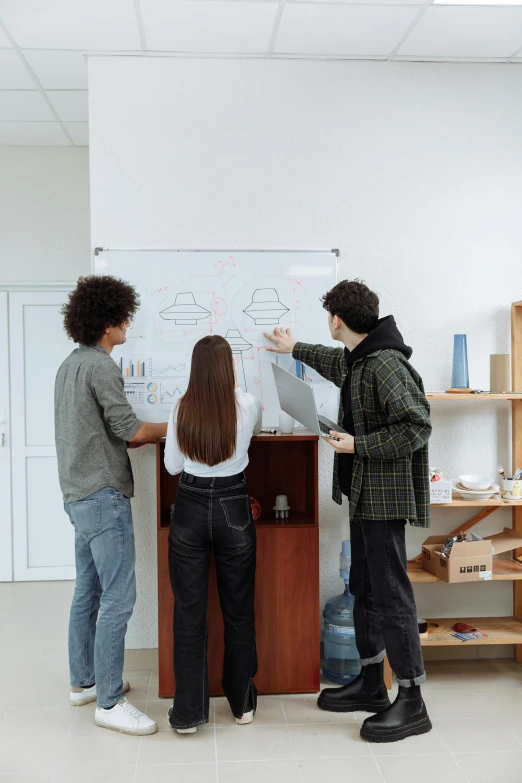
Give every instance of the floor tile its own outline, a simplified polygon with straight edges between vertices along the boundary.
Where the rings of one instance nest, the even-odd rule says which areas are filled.
[[[277,761],[258,761],[254,764],[250,762],[226,762],[220,763],[218,767],[219,773],[219,783],[268,783],[301,783],[295,760],[279,760]]]
[[[519,689],[522,697],[522,673],[520,674],[515,670],[508,668],[501,670],[497,670],[490,668],[485,669],[478,667],[474,669],[466,671],[463,675],[466,683],[479,690]]]
[[[435,690],[448,689],[464,689],[469,685],[468,681],[460,671],[451,668],[439,671],[427,672],[427,680],[422,686],[423,693]]]
[[[338,713],[321,710],[317,705],[317,696],[298,696],[286,696],[282,698],[282,702],[287,722],[291,724],[326,723],[345,723],[347,722],[356,723],[356,718],[354,713]]]
[[[434,723],[436,730],[451,753],[465,753],[480,750],[485,752],[490,751],[513,751],[522,750],[522,746],[515,736],[514,728],[508,720],[489,718],[466,720],[439,720]]]
[[[300,759],[311,758],[330,757],[371,756],[368,744],[359,737],[359,725],[350,723],[344,724],[314,724],[298,726],[294,725],[289,726],[292,742],[296,757]]]
[[[69,695],[70,691],[67,679],[62,677],[56,678],[45,678],[41,680],[33,676],[27,676],[14,692],[10,698],[11,703],[15,705],[24,705],[33,707],[42,705],[51,706],[67,705],[69,702]]]
[[[214,730],[209,728],[198,729],[197,733],[192,735],[180,735],[173,731],[161,731],[148,737],[144,737],[141,742],[138,762],[139,766],[184,763],[207,762],[215,762],[215,747]]]
[[[522,713],[522,689],[518,688],[517,689],[501,690],[486,690],[478,692],[482,700],[482,706],[479,714],[491,717],[497,717],[501,718],[510,717],[519,717]]]
[[[94,702],[89,704],[74,708],[74,716],[70,728],[70,732],[75,734],[79,733],[92,732],[98,734],[103,730],[95,725],[94,721],[96,705]],[[144,707],[144,703],[137,702],[135,705],[140,710]]]
[[[40,706],[36,713],[24,706],[10,706],[0,722],[0,736],[15,734],[21,735],[26,734],[30,735],[47,734],[61,734],[65,736],[70,726],[74,716],[74,708],[68,705],[60,706]]]
[[[172,764],[141,767],[137,768],[135,783],[216,783],[216,767],[215,763],[193,764]]]
[[[0,772],[14,771],[28,769],[47,769],[53,767],[57,760],[63,744],[63,737],[59,735],[35,735],[30,738],[30,754],[28,750],[29,744],[27,735],[12,735],[8,737],[4,736],[0,738]]]
[[[389,743],[372,743],[371,747],[372,751],[375,756],[388,755],[415,755],[447,753],[448,750],[437,731],[433,730],[425,734],[408,737],[400,741]]]
[[[125,653],[124,668],[131,670],[145,669],[157,672],[158,670],[158,653],[157,649],[151,649],[131,650],[127,649]]]
[[[417,756],[381,756],[376,760],[387,783],[438,783],[468,783],[468,779],[453,759],[451,754],[427,755],[421,757]],[[475,778],[469,778],[474,783],[479,783]]]
[[[298,761],[301,783],[319,783],[323,781],[337,781],[344,783],[383,783],[383,777],[375,759],[352,757],[353,758],[331,759],[299,759]]]
[[[56,770],[52,779],[51,783],[134,783],[135,765],[121,766],[114,766],[100,767],[86,766],[79,768],[75,765],[63,766]]]
[[[52,768],[44,770],[29,770],[14,772],[8,772],[4,773],[0,772],[0,783],[50,783],[53,771]]]
[[[255,725],[286,725],[285,717],[279,696],[259,696],[258,701],[257,709],[254,720]],[[237,725],[226,698],[222,697],[213,699],[215,710],[215,717],[216,725],[228,727],[237,726],[238,730],[246,727]]]
[[[227,761],[293,759],[293,754],[287,727],[283,726],[265,726],[253,724],[231,728],[217,728],[216,732],[218,756],[220,762]]]
[[[479,693],[472,688],[468,687],[467,689],[459,690],[443,690],[423,692],[424,700],[426,704],[429,715],[431,719],[474,718],[481,714],[484,709],[484,703]]]
[[[464,772],[468,780],[474,783],[520,783],[522,776],[522,749],[520,752],[500,753],[484,753],[454,754],[455,761]]]
[[[115,766],[135,764],[137,759],[140,738],[98,727],[97,733],[69,734],[66,739],[59,760],[59,766],[66,767],[73,765],[79,768],[86,766],[96,767],[101,766]]]

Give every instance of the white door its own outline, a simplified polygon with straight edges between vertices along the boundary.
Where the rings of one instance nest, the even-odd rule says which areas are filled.
[[[10,453],[10,430],[9,421],[10,417],[9,394],[9,355],[8,332],[8,293],[0,291],[0,366],[4,369],[0,374],[0,581],[11,581],[13,577],[12,556],[11,513],[11,476]]]
[[[15,581],[75,579],[73,529],[65,512],[58,480],[54,430],[54,382],[57,368],[75,346],[65,335],[60,309],[67,296],[66,292],[18,292],[9,294],[9,327],[11,390],[11,443],[13,544],[14,577]]]

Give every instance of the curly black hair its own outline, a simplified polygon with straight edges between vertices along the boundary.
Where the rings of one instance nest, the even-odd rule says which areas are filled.
[[[322,297],[323,306],[332,316],[337,315],[350,330],[358,334],[367,334],[377,326],[379,315],[379,297],[360,280],[342,280]]]
[[[62,314],[64,318],[64,328],[70,339],[77,343],[88,346],[93,346],[102,338],[108,326],[117,326],[132,318],[138,309],[140,302],[138,294],[132,286],[122,280],[106,275],[92,275],[85,277],[79,277],[76,289],[70,293],[68,302],[62,307]]]

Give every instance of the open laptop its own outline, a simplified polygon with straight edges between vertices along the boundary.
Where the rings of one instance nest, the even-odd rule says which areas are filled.
[[[313,390],[311,386],[274,363],[271,363],[281,410],[282,410],[315,434],[330,437],[330,430],[345,433],[344,429],[326,417],[318,415]]]

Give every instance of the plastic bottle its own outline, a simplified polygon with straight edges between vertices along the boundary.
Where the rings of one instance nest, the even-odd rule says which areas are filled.
[[[345,589],[343,593],[327,601],[323,613],[324,622],[323,627],[324,651],[323,674],[324,678],[334,683],[342,685],[347,684],[359,674],[361,668],[359,656],[355,643],[355,632],[353,620],[353,612],[354,598],[349,591],[349,576],[351,561],[351,547],[350,540],[342,541],[342,550],[340,556],[340,575],[345,583]]]

